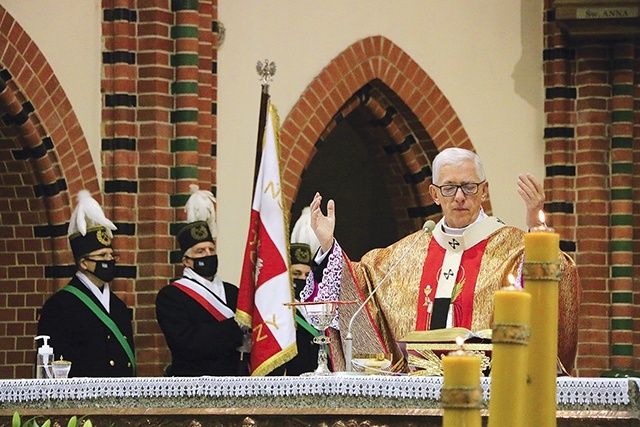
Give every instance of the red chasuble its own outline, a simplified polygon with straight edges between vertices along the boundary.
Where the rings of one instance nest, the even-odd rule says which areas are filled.
[[[340,299],[364,301],[374,288],[378,290],[363,310],[355,316],[350,331],[349,324],[359,304],[341,306],[339,313],[339,331],[335,331],[332,355],[336,370],[344,370],[342,339],[347,332],[353,333],[353,354],[392,353],[397,370],[403,370],[402,361],[405,357],[397,341],[414,330],[426,330],[432,323],[428,316],[429,303],[439,291],[438,298],[453,296],[452,326],[464,327],[473,331],[490,329],[493,313],[493,293],[507,283],[508,274],[517,275],[523,258],[524,248],[524,232],[514,227],[504,226],[482,238],[468,239],[470,233],[465,233],[466,251],[457,254],[461,267],[456,267],[457,260],[451,261],[445,272],[441,268],[446,257],[462,247],[454,245],[460,236],[415,233],[386,248],[375,249],[365,254],[359,262],[353,262],[341,251],[335,265],[330,261],[324,273],[324,280],[338,279]],[[561,266],[559,320],[559,356],[568,370],[573,364],[577,343],[577,325],[580,291],[575,263],[562,252],[559,258]],[[449,267],[456,275],[456,283],[450,283]],[[445,292],[437,287],[445,282],[452,289]],[[447,256],[443,246],[454,248]],[[390,272],[390,267],[398,263],[399,267]],[[496,221],[491,217],[483,221]]]

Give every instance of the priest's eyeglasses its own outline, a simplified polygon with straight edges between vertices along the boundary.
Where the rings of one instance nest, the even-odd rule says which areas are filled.
[[[461,189],[464,195],[468,196],[477,194],[480,185],[481,185],[487,180],[483,180],[483,181],[476,183],[453,184],[449,184],[441,185],[431,184],[438,189],[443,197],[454,197],[457,193],[458,189]]]

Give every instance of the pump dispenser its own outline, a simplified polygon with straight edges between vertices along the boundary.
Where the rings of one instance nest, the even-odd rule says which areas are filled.
[[[48,345],[48,341],[50,338],[50,336],[44,335],[40,335],[33,338],[36,340],[43,339],[43,345],[38,348],[36,363],[36,378],[53,378],[51,367],[51,363],[54,359],[53,352],[53,348]]]

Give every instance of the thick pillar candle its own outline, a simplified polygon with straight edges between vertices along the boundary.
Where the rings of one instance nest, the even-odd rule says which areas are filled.
[[[523,271],[525,291],[531,294],[531,334],[529,346],[528,376],[525,397],[525,426],[544,427],[556,426],[556,389],[558,333],[558,283],[560,272],[558,259],[559,251],[559,235],[545,226],[535,228],[525,235],[525,263]]]
[[[510,285],[496,292],[494,298],[494,316],[492,338],[491,387],[489,405],[489,427],[523,427],[523,419],[524,397],[527,376],[528,348],[530,333],[531,295],[517,287]]]
[[[450,353],[442,358],[443,369],[444,373],[443,386],[441,393],[441,405],[444,410],[443,417],[443,427],[482,427],[480,409],[482,405],[482,389],[480,385],[480,358],[475,355],[465,352],[462,346],[463,340],[459,338],[460,349]]]

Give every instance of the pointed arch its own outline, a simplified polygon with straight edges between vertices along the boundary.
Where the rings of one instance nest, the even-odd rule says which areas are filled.
[[[53,70],[36,44],[6,10],[0,6],[0,20],[2,27],[11,31],[0,31],[0,45],[5,47],[0,53],[0,75],[3,87],[0,87],[0,110],[7,112],[1,125],[17,141],[16,145],[27,152],[26,159],[31,161],[36,183],[46,189],[40,194],[36,191],[35,197],[43,196],[46,206],[50,224],[57,224],[68,220],[68,212],[60,213],[56,212],[64,205],[69,206],[69,198],[65,195],[62,203],[50,200],[65,192],[75,193],[81,189],[85,188],[96,194],[99,190],[98,179],[88,146],[72,107],[64,91]]]
[[[311,161],[324,137],[342,120],[361,107],[365,107],[377,123],[385,132],[386,145],[383,149],[399,166],[396,173],[403,176],[387,177],[388,183],[410,187],[404,201],[397,200],[393,202],[406,206],[406,218],[397,217],[397,221],[406,223],[400,229],[413,230],[427,218],[439,213],[428,192],[431,176],[431,162],[437,153],[447,147],[460,147],[473,150],[473,146],[455,111],[444,94],[422,68],[405,51],[383,36],[374,36],[356,42],[335,57],[307,87],[284,121],[281,132],[283,179],[286,200],[289,207],[294,203],[304,169]],[[485,209],[490,212],[490,202],[486,202]]]

